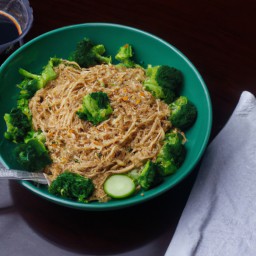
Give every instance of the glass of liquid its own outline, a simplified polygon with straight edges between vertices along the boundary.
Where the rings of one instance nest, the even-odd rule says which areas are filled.
[[[0,64],[15,50],[23,43],[23,39],[31,27],[33,20],[33,11],[29,4],[29,0],[0,0]]]

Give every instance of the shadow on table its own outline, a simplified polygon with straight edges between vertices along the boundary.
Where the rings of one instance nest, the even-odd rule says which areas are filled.
[[[157,238],[166,232],[174,230],[184,205],[192,182],[190,178],[178,185],[170,191],[148,202],[128,208],[121,209],[113,211],[99,212],[84,211],[63,207],[47,201],[35,195],[19,184],[15,182],[11,182],[10,186],[15,206],[24,219],[33,230],[39,235],[50,242],[64,249],[78,253],[87,253],[101,255],[111,255],[130,251],[142,246]]]

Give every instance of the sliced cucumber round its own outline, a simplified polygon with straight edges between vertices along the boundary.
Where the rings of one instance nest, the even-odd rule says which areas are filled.
[[[105,181],[104,186],[104,190],[110,197],[119,199],[128,197],[132,195],[135,191],[135,184],[133,180],[129,177],[126,175],[120,174],[116,174],[111,176]]]

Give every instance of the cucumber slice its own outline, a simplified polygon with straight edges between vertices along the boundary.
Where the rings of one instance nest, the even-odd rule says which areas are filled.
[[[105,181],[104,186],[104,190],[110,197],[119,199],[128,197],[132,195],[135,191],[135,184],[133,180],[129,177],[126,175],[120,174],[116,174],[111,176]]]

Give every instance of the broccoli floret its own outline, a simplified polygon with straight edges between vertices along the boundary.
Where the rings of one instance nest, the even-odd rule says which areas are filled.
[[[6,139],[7,139],[15,143],[23,142],[24,138],[31,129],[31,122],[28,118],[22,111],[21,109],[17,108],[13,108],[10,113],[4,115],[4,119],[6,123],[7,129],[4,135]]]
[[[80,202],[87,202],[87,198],[93,193],[94,189],[94,185],[91,179],[85,177],[78,174],[69,172],[70,171],[65,171],[56,178],[50,185],[48,189],[50,193],[59,196],[72,199],[77,200]]]
[[[163,181],[163,177],[159,171],[157,164],[149,160],[148,160],[144,167],[143,168],[139,176],[138,181],[141,187],[147,190],[159,184]]]
[[[123,65],[128,68],[132,68],[138,66],[133,60],[133,50],[131,45],[127,44],[125,44],[119,48],[118,52],[115,57],[115,59],[121,62],[121,65]]]
[[[197,110],[194,104],[188,100],[188,98],[184,96],[181,96],[178,98],[172,103],[169,106],[171,113],[169,119],[171,121],[172,125],[178,128],[183,130],[187,129],[193,125],[197,117]]]
[[[174,101],[174,100],[177,96],[181,88],[183,81],[183,77],[181,72],[175,68],[164,65],[159,65],[161,66],[149,66],[146,71],[146,75],[147,77],[144,82],[144,88],[148,91],[152,93],[154,97],[164,100],[168,104]]]
[[[15,153],[17,157],[17,161],[25,170],[32,171],[39,171],[43,169],[45,167],[52,162],[47,150],[43,142],[37,138],[31,138],[33,139],[28,139],[26,143],[19,144],[15,149]]]
[[[28,78],[26,77],[19,85],[18,83],[18,88],[20,88],[20,94],[18,100],[27,100],[33,97],[33,96],[36,92],[36,91],[40,89],[39,80],[38,79],[34,79]],[[27,71],[23,70],[25,69],[21,69],[19,70],[22,75],[24,75]]]
[[[74,61],[78,63],[80,67],[86,68],[100,64],[106,63],[109,64],[111,63],[111,57],[104,56],[103,54],[105,53],[105,49],[104,45],[100,44],[97,45],[93,43],[90,39],[86,38],[83,39],[77,43],[75,51],[73,52],[69,58],[69,60]]]
[[[46,138],[44,134],[40,131],[36,131],[32,130],[31,131],[30,130],[24,140],[25,144],[26,143],[30,140],[32,139],[36,139],[41,142],[44,143],[46,142]]]
[[[77,111],[77,115],[78,115],[80,119],[87,120],[91,122],[95,125],[105,120],[110,116],[113,111],[110,105],[110,102],[108,97],[106,93],[99,91],[100,92],[95,92],[88,94],[83,98],[83,102],[82,107],[81,109]]]
[[[25,114],[30,121],[32,119],[32,115],[30,110],[29,107],[29,99],[20,97],[19,98],[17,101],[17,108],[21,110],[23,113],[24,114]]]
[[[184,144],[184,137],[177,129],[173,129],[168,133],[166,134],[164,142],[162,147],[160,151],[157,156],[156,162],[163,176],[166,176],[172,174],[178,170],[184,161],[186,153],[186,150]]]
[[[48,151],[44,144],[46,141],[45,135],[40,131],[35,131],[31,129],[24,138],[23,137],[24,142],[18,145],[15,150],[15,153],[17,157],[17,162],[25,169],[29,171],[39,171],[41,170],[45,167],[52,162],[49,155]]]
[[[20,91],[17,102],[17,108],[21,109],[24,114],[30,119],[32,118],[31,113],[29,109],[29,99],[32,98],[36,91],[44,87],[49,81],[54,80],[57,76],[56,72],[54,71],[54,67],[58,65],[63,60],[56,58],[51,58],[48,63],[43,69],[43,70],[40,75],[33,74],[23,69],[19,69],[20,74],[24,77],[23,81],[19,84],[17,85],[20,90]]]
[[[21,68],[20,67],[19,72],[23,77],[24,75],[24,80],[17,86],[21,89],[20,96],[21,99],[29,99],[34,95],[36,91],[44,87],[49,81],[53,80],[57,77],[57,73],[54,71],[54,67],[58,65],[61,61],[61,59],[55,58],[51,58],[48,63],[43,69],[43,70],[40,75],[33,74]]]

